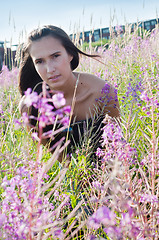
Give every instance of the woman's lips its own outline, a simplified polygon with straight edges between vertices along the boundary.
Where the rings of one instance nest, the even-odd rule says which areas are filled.
[[[52,82],[54,81],[57,81],[59,79],[60,75],[54,75],[56,76],[52,76],[47,79]]]

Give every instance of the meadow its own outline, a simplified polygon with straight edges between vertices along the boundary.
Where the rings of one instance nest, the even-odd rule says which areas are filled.
[[[28,132],[26,126],[28,120],[26,116],[21,117],[18,106],[20,98],[17,79],[18,73],[18,68],[12,68],[11,72],[4,65],[0,77],[0,167],[1,171],[0,178],[1,185],[0,190],[0,239],[4,240],[23,239],[31,240],[36,239],[61,239],[85,239],[90,240],[101,239],[124,240],[128,239],[141,240],[159,239],[159,30],[157,25],[153,32],[140,31],[139,27],[131,34],[128,26],[124,35],[112,36],[108,46],[102,46],[95,49],[91,47],[85,51],[92,53],[97,50],[101,57],[100,62],[93,59],[82,57],[78,70],[92,73],[111,83],[117,89],[122,121],[120,126],[108,118],[108,122],[103,129],[102,146],[96,153],[96,163],[91,163],[91,146],[88,141],[71,154],[71,163],[65,160],[61,163],[57,162],[58,155],[63,147],[59,142],[54,154],[50,153],[46,147],[42,146],[39,138],[34,134]],[[28,92],[30,99],[35,97]],[[101,167],[97,164],[101,161]]]

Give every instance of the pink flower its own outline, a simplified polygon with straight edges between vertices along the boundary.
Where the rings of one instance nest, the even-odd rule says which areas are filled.
[[[71,111],[71,106],[66,106],[63,108],[63,112],[67,115],[69,115]]]
[[[56,108],[59,108],[65,105],[66,103],[66,101],[64,97],[63,93],[56,93],[58,94],[54,94],[52,98],[53,99],[53,103]]]
[[[27,107],[31,107],[30,106],[34,104],[32,103],[37,103],[38,99],[38,95],[37,92],[32,92],[31,94],[32,89],[31,91],[31,88],[28,88],[26,92],[25,90],[25,94],[24,105],[25,103]]]
[[[21,124],[21,122],[17,119],[14,120],[15,128],[17,130],[20,128]]]
[[[29,117],[27,113],[25,112],[23,112],[22,115],[22,119],[25,125],[29,124]]]
[[[140,99],[144,101],[149,102],[150,98],[149,100],[149,97],[148,97],[146,92],[142,92],[140,96]]]
[[[61,119],[61,122],[64,126],[68,126],[69,124],[69,117],[65,116]]]

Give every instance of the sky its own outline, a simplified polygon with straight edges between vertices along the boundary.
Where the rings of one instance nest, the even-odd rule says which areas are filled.
[[[64,30],[69,34],[76,32],[83,31],[112,26],[120,25],[124,25],[127,23],[133,23],[138,21],[142,21],[157,18],[159,18],[159,0],[73,0],[11,0],[0,0],[0,41],[8,41],[12,44],[18,44],[25,41],[27,35],[30,31],[39,26],[50,24],[60,27]]]

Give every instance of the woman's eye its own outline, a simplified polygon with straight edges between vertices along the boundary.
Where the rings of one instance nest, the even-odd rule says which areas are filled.
[[[42,62],[42,60],[38,60],[34,63],[37,64],[41,64]]]
[[[59,57],[59,54],[55,54],[54,56],[55,58]]]

